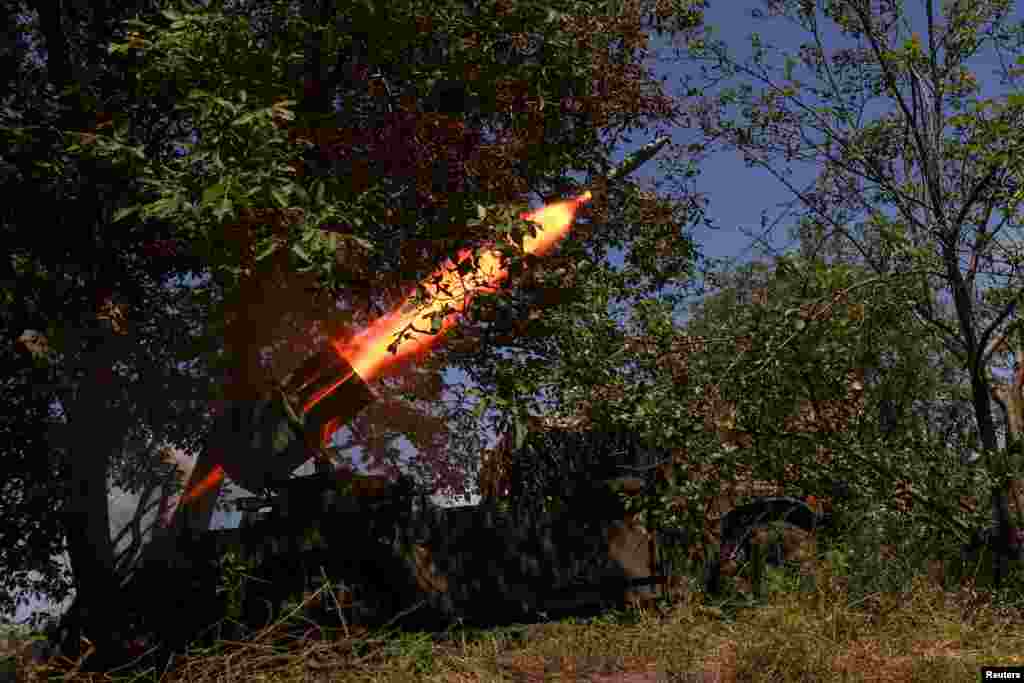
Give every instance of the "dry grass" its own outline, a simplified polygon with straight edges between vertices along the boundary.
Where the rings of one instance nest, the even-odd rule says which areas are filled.
[[[308,633],[304,638],[288,640],[284,635],[285,622],[271,625],[246,642],[221,641],[214,647],[178,658],[170,672],[141,671],[132,676],[71,674],[64,681],[248,682],[351,681],[430,681],[462,683],[568,681],[607,683],[845,680],[850,681],[960,681],[976,679],[981,665],[1024,665],[1024,618],[1016,607],[1000,608],[975,590],[943,591],[922,575],[902,593],[874,594],[853,602],[848,598],[844,579],[834,576],[827,562],[817,564],[813,589],[773,589],[758,606],[741,598],[715,605],[699,593],[656,610],[613,613],[585,623],[561,622],[487,630],[457,630],[440,640],[423,633],[388,636],[362,631]],[[57,675],[71,669],[67,662],[48,671]],[[20,680],[44,680],[44,669]]]

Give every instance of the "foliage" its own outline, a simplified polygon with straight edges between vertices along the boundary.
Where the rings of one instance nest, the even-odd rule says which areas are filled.
[[[231,618],[237,620],[241,618],[242,603],[244,587],[247,580],[253,580],[249,573],[256,567],[256,559],[244,559],[237,552],[231,551],[219,559],[218,563],[221,576],[221,583],[218,587],[218,592],[227,593],[227,610],[226,615]]]
[[[772,43],[768,34],[752,33],[750,58],[734,57],[722,42],[709,38],[692,44],[708,78],[718,80],[714,102],[701,112],[705,134],[717,145],[739,153],[748,165],[766,170],[789,190],[800,217],[799,234],[804,252],[830,264],[857,262],[881,283],[915,283],[899,289],[898,313],[917,322],[923,332],[917,336],[933,356],[920,362],[959,371],[929,389],[949,388],[969,398],[977,442],[961,441],[955,447],[982,451],[991,476],[999,480],[991,466],[1000,460],[999,425],[991,407],[992,372],[1000,360],[998,352],[1014,325],[1015,305],[1021,294],[1018,248],[1010,235],[1019,225],[1019,167],[1021,98],[1015,93],[1020,75],[1020,28],[1011,23],[1009,2],[927,4],[919,32],[915,18],[901,2],[873,6],[848,0],[837,2],[767,2],[752,12],[757,19],[787,21],[807,37],[791,50]],[[1010,519],[1011,502],[1007,484],[995,484],[992,492],[1005,554],[1020,554],[1011,537],[1021,521]],[[987,97],[970,65],[986,50],[1000,55],[1001,94]],[[918,461],[919,469],[935,471],[948,447],[933,428],[930,445]],[[880,348],[891,357],[912,357],[913,351],[898,343],[892,350]]]
[[[45,367],[35,367],[9,346],[0,351],[5,368],[3,373],[5,398],[0,425],[4,435],[4,460],[7,471],[0,498],[4,523],[0,529],[0,564],[13,570],[5,573],[3,610],[12,611],[25,602],[26,593],[31,590],[62,599],[66,596],[70,582],[66,569],[55,565],[50,558],[64,551],[64,540],[59,524],[61,501],[47,491],[46,484],[59,469],[49,456],[47,445],[47,427],[50,411],[46,399],[31,391],[31,387],[46,382],[51,374]],[[38,578],[32,579],[31,571],[38,572]]]
[[[4,423],[12,438],[5,440],[4,459],[10,490],[3,498],[4,612],[11,614],[31,585],[57,601],[69,595],[72,574],[54,559],[84,540],[92,556],[102,552],[80,529],[85,520],[96,519],[95,529],[106,525],[107,515],[83,511],[68,480],[85,467],[101,475],[98,480],[134,492],[158,486],[163,474],[155,472],[153,449],[171,437],[186,449],[194,446],[206,416],[194,404],[205,389],[200,366],[189,351],[198,340],[196,324],[179,319],[201,309],[201,303],[182,296],[177,280],[196,269],[196,260],[177,251],[168,224],[150,220],[117,229],[103,227],[121,197],[141,190],[132,178],[105,164],[65,155],[60,129],[84,122],[105,128],[104,105],[117,107],[120,72],[114,64],[95,62],[90,78],[71,79],[69,63],[95,56],[94,47],[107,39],[108,31],[99,10],[89,12],[90,22],[72,22],[62,31],[60,14],[44,10],[24,15],[18,7],[18,43],[22,48],[0,118],[3,178],[6,200],[0,221],[7,257],[3,263],[4,358],[8,366]],[[137,134],[153,155],[169,153],[158,140],[174,117],[156,117],[153,111],[136,107]],[[135,553],[140,529],[132,524],[128,553],[110,559],[116,563]],[[45,61],[32,48],[45,36],[47,50]],[[43,582],[28,581],[30,570],[41,572]],[[84,569],[81,558],[73,568],[79,576]],[[127,453],[146,453],[134,460]]]
[[[540,180],[572,168],[589,169],[597,162],[596,130],[624,124],[616,119],[651,115],[660,101],[640,99],[629,106],[590,96],[589,69],[580,58],[594,59],[569,38],[584,29],[570,23],[569,12],[581,9],[568,3],[563,14],[527,2],[503,10],[498,4],[466,17],[453,7],[432,7],[429,21],[417,4],[392,5],[382,14],[341,16],[374,32],[363,36],[290,16],[279,30],[274,51],[252,50],[254,37],[241,16],[165,13],[169,26],[133,25],[142,32],[111,48],[119,53],[139,49],[145,65],[137,75],[143,97],[166,97],[170,88],[191,117],[200,142],[177,141],[189,147],[189,155],[165,167],[142,163],[138,170],[161,198],[137,208],[145,215],[178,216],[185,240],[201,243],[248,208],[263,207],[297,211],[302,217],[286,236],[257,225],[251,238],[208,245],[211,269],[237,275],[278,248],[291,249],[303,269],[315,269],[328,287],[337,287],[335,255],[342,241],[373,253],[375,270],[400,274],[402,284],[413,284],[453,249],[450,239],[435,253],[412,255],[385,248],[414,238],[427,239],[442,226],[465,224],[479,205],[520,199],[526,190],[541,189]],[[310,90],[336,89],[345,98],[367,100],[378,80],[405,96],[381,102],[373,116],[360,109],[336,128],[324,128],[323,112],[310,112]],[[312,32],[343,57],[328,82],[306,83],[304,95],[289,75],[301,61],[301,37]],[[451,159],[455,185],[426,188],[423,174],[437,166],[441,152],[461,155]],[[523,153],[526,135],[545,155],[531,160],[532,183],[506,167]],[[97,151],[132,161],[131,149],[116,134],[112,140],[97,139]],[[498,19],[517,26],[538,25],[533,35],[514,33],[508,46],[493,34]],[[376,75],[358,61],[359,41],[370,41],[379,70]],[[441,94],[454,99],[437,112],[435,85],[447,77],[458,91]],[[443,66],[423,58],[434,43],[448,45]],[[640,38],[623,36],[622,56],[630,55]],[[302,151],[312,144],[325,158],[304,160]],[[579,98],[580,116],[568,116],[569,98]],[[354,168],[356,156],[381,167]],[[501,197],[483,188],[504,188]],[[315,165],[332,163],[329,174]],[[219,74],[214,84],[207,77],[212,70]],[[502,142],[487,145],[484,134]],[[509,117],[494,114],[512,107]],[[337,82],[352,74],[360,80]],[[379,222],[387,214],[389,227]]]

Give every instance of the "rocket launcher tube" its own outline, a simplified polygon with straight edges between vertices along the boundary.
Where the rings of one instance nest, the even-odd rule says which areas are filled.
[[[323,450],[331,435],[376,399],[376,395],[331,344],[326,344],[324,348],[285,380],[276,396],[270,399],[236,402],[216,418],[214,429],[205,449],[201,452],[185,488],[186,493],[169,519],[162,519],[164,530],[160,533],[171,545],[154,545],[154,554],[169,552],[182,527],[200,533],[209,528],[215,505],[223,487],[223,473],[243,489],[256,493],[285,481],[295,469]]]
[[[217,442],[222,445],[217,454],[217,461],[231,480],[245,489],[256,492],[285,480],[297,468],[322,449],[334,431],[351,420],[366,406],[376,400],[376,396],[351,366],[331,345],[327,344],[324,348],[286,379],[278,396],[270,401],[256,401],[231,407],[221,423]]]
[[[661,149],[671,140],[666,136],[662,136],[654,141],[643,146],[636,152],[626,157],[622,164],[615,168],[608,174],[607,179],[610,183],[621,180],[635,171],[641,166],[646,163],[661,151]]]

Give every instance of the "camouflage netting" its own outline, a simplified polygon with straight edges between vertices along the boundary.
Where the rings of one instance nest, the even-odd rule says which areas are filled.
[[[509,495],[513,510],[520,516],[543,510],[548,497],[573,498],[581,486],[593,481],[604,481],[630,474],[642,473],[651,474],[658,463],[670,462],[671,455],[668,451],[648,447],[636,435],[625,430],[563,429],[547,429],[532,431],[527,437],[522,448],[510,455]]]

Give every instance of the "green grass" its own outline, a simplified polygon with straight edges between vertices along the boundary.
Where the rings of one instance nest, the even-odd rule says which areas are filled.
[[[833,550],[800,569],[767,571],[764,598],[756,603],[740,587],[744,579],[727,582],[727,597],[715,600],[695,591],[672,604],[664,600],[656,609],[606,613],[602,617],[490,629],[453,629],[442,642],[424,633],[384,634],[351,628],[347,633],[323,630],[316,639],[284,640],[285,622],[271,625],[246,642],[222,642],[179,659],[173,671],[163,676],[162,681],[406,681],[482,682],[519,680],[540,681],[576,680],[597,683],[654,681],[658,671],[679,676],[703,672],[716,681],[963,681],[976,679],[981,665],[1024,665],[1024,625],[1019,604],[965,584],[954,589],[942,587],[924,575],[908,575],[899,590],[873,591],[864,582],[873,579],[847,554]],[[141,671],[130,677],[74,675],[65,680],[158,681],[155,671]]]

